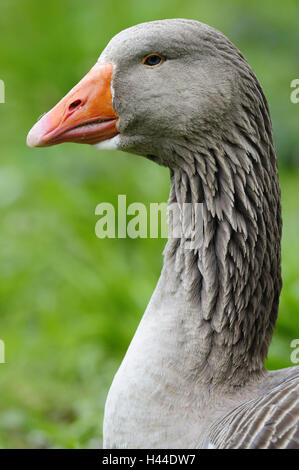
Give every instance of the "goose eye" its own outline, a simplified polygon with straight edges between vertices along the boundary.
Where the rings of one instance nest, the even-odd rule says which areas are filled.
[[[163,61],[162,57],[158,54],[149,54],[142,60],[142,64],[149,67],[154,67],[160,65]]]

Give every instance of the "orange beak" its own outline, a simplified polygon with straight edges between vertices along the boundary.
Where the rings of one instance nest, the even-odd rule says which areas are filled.
[[[113,64],[96,64],[82,80],[51,110],[40,119],[30,131],[27,137],[27,145],[31,147],[42,147],[54,145],[65,142],[70,142],[94,144],[111,138],[118,134],[116,124],[118,117],[112,106],[111,81],[113,70]]]

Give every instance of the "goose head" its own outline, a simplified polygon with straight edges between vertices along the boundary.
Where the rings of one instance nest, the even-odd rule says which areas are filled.
[[[238,112],[238,103],[242,102],[242,69],[236,67],[236,61],[243,61],[240,53],[221,33],[204,24],[190,20],[174,19],[146,23],[135,26],[121,32],[112,39],[100,56],[97,63],[85,77],[48,113],[33,127],[26,140],[29,146],[49,146],[64,142],[72,142],[93,144],[100,148],[114,148],[148,157],[164,165],[171,167],[176,165],[171,149],[178,143],[183,145],[186,140],[195,141],[203,145],[222,137],[231,126],[232,116]],[[247,66],[244,60],[243,68]]]

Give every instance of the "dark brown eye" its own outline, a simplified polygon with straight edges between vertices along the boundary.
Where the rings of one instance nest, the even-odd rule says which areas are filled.
[[[163,61],[162,57],[158,54],[151,53],[153,54],[149,54],[142,60],[142,64],[149,67],[154,67],[160,65]]]

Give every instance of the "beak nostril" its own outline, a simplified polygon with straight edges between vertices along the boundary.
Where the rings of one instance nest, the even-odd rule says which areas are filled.
[[[76,108],[81,105],[82,101],[79,99],[76,100],[70,104],[68,109],[69,111],[73,111]]]

